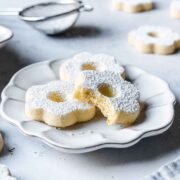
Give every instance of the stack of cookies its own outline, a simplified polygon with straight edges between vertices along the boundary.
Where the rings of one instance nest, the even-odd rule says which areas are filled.
[[[60,80],[53,81],[43,85],[32,86],[27,90],[26,95],[25,114],[31,119],[45,122],[46,124],[57,127],[65,127],[70,126],[78,122],[82,122],[90,120],[95,116],[97,107],[107,119],[107,125],[116,124],[120,124],[126,126],[130,125],[135,122],[140,112],[139,96],[140,96],[139,92],[136,86],[125,80],[125,69],[117,63],[114,57],[103,54],[99,54],[93,55],[87,52],[83,52],[64,62],[59,69]]]

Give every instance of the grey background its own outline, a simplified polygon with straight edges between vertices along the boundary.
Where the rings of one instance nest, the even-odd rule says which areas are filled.
[[[1,118],[0,129],[3,133],[5,140],[6,146],[3,154],[0,158],[0,163],[6,164],[11,170],[13,175],[17,176],[21,180],[37,180],[41,179],[48,180],[77,180],[81,179],[88,180],[96,179],[103,180],[117,179],[128,180],[134,180],[139,179],[152,172],[165,163],[177,157],[180,153],[180,107],[179,103],[180,97],[180,51],[173,55],[166,56],[152,55],[143,55],[139,53],[127,43],[127,35],[129,31],[143,24],[168,26],[180,33],[180,21],[172,19],[168,15],[170,1],[166,0],[156,0],[156,7],[153,11],[137,14],[130,14],[121,12],[117,12],[112,9],[110,0],[90,0],[85,2],[93,5],[96,9],[91,13],[83,13],[75,27],[68,32],[60,36],[50,37],[32,29],[26,24],[15,17],[4,17],[0,16],[0,24],[8,27],[12,29],[14,33],[13,39],[2,49],[0,49],[0,91],[6,85],[12,75],[21,68],[31,63],[70,56],[81,51],[89,51],[93,53],[108,53],[114,56],[123,64],[133,64],[159,76],[167,81],[175,94],[177,99],[175,121],[172,127],[165,133],[158,136],[145,139],[133,147],[125,149],[105,149],[85,154],[67,154],[59,152],[45,145],[35,138],[24,136],[14,127]],[[0,7],[23,7],[39,1],[37,0],[12,0],[0,0]],[[15,147],[12,153],[8,150]]]

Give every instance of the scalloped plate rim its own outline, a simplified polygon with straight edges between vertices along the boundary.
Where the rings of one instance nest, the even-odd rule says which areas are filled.
[[[5,94],[6,90],[9,86],[13,85],[14,80],[16,77],[18,75],[23,71],[27,69],[31,68],[34,66],[45,64],[49,65],[54,62],[58,61],[62,61],[69,58],[61,58],[63,59],[48,60],[40,62],[34,63],[23,68],[16,72],[12,77],[7,85],[6,85],[1,94],[2,99],[1,103],[0,112],[1,116],[7,120],[12,124],[16,126],[22,133],[26,135],[35,137],[39,139],[50,146],[63,152],[74,153],[83,153],[93,151],[104,148],[126,148],[134,145],[144,138],[157,135],[162,133],[168,129],[169,129],[173,122],[174,118],[174,106],[176,101],[174,95],[170,89],[169,85],[163,80],[157,76],[153,75],[154,74],[149,73],[138,67],[133,65],[124,65],[124,67],[129,67],[136,68],[142,71],[143,72],[140,76],[145,73],[145,74],[149,74],[161,80],[166,83],[167,87],[173,98],[171,106],[173,109],[173,113],[169,124],[167,124],[164,126],[160,128],[147,131],[141,131],[141,133],[139,133],[138,137],[130,141],[125,143],[121,143],[117,142],[117,143],[110,142],[106,142],[104,143],[91,146],[87,146],[82,148],[73,148],[65,147],[58,145],[50,143],[46,137],[44,137],[44,138],[37,135],[31,134],[25,130],[22,126],[17,123],[11,118],[3,112],[3,105],[8,98]]]

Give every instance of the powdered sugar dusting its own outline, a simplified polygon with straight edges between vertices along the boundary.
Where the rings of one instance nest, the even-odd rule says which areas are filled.
[[[134,30],[129,33],[129,36],[133,38],[135,42],[139,41],[144,43],[147,44],[154,44],[167,46],[172,45],[174,45],[176,41],[180,41],[180,35],[177,33],[172,31],[170,28],[158,26],[140,26],[138,29]],[[150,36],[149,33],[154,33],[158,35],[155,37]]]
[[[153,1],[151,0],[113,0],[118,3],[123,3],[129,5],[137,5],[142,4],[153,3]]]
[[[0,165],[0,179],[3,180],[18,180],[14,177],[10,176],[10,174],[9,170],[5,165],[1,164]]]
[[[72,94],[74,87],[73,83],[69,83],[61,81],[54,81],[44,85],[31,86],[33,87],[29,88],[26,94],[26,102],[29,107],[36,109],[42,109],[55,115],[62,116],[77,110],[87,110],[92,108],[92,105],[78,101],[79,100],[72,99]],[[48,95],[53,92],[54,92],[60,95],[59,96],[63,99],[63,102],[55,102],[49,99],[48,96]]]
[[[118,64],[117,63],[114,57],[108,55],[102,54],[97,54],[93,55],[89,53],[85,52],[81,53],[76,55],[71,59],[62,64],[60,68],[60,77],[62,80],[65,74],[68,78],[68,80],[74,81],[77,76],[83,71],[86,71],[84,70],[83,69],[83,65],[87,64],[94,67],[95,68],[94,70],[102,72],[107,70],[115,72],[121,75],[124,73],[124,68]]]
[[[84,80],[79,84],[78,85],[78,80],[76,85],[79,86],[84,87],[84,88],[93,90],[96,94],[97,96],[101,96],[101,94],[98,89],[98,87],[102,84],[107,84],[113,89],[117,92],[117,95],[115,97],[109,98],[109,100],[113,106],[114,110],[118,111],[129,112],[135,112],[139,111],[139,107],[140,108],[138,100],[140,95],[138,90],[136,86],[131,83],[120,78],[118,74],[114,72],[106,71],[102,72],[92,71],[85,71],[81,73],[81,78]]]

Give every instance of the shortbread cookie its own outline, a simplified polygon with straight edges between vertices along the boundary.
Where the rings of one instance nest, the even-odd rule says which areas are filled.
[[[171,17],[175,18],[176,19],[180,19],[180,0],[175,0],[171,2],[170,9],[170,13]]]
[[[9,170],[5,165],[1,164],[0,165],[0,180],[18,180],[14,177],[12,177]]]
[[[153,53],[165,55],[174,53],[176,49],[179,49],[180,47],[180,35],[177,33],[172,31],[170,28],[157,26],[142,26],[137,29],[130,32],[128,36],[128,40],[130,44],[136,48],[139,52],[144,53]]]
[[[84,103],[72,98],[72,94],[74,87],[75,86],[71,83],[66,82],[62,81],[54,81],[47,84],[43,85],[32,86],[27,90],[26,95],[25,114],[31,119],[45,122],[46,124],[57,127],[64,127],[72,125],[78,122],[88,121],[89,120],[93,118],[95,114],[95,108],[94,106],[87,103]]]
[[[107,122],[109,125],[119,123],[126,126],[132,124],[137,118],[139,114],[140,110],[140,106],[138,101],[139,99],[139,92],[137,88],[131,83],[120,78],[118,74],[113,72],[106,71],[102,72],[92,71],[83,71],[80,75],[76,82],[74,97],[82,101],[93,104],[99,108],[105,117],[107,117]]]
[[[0,153],[2,151],[4,146],[4,142],[1,134],[0,135]]]
[[[146,11],[153,9],[153,1],[151,0],[113,0],[113,7],[117,10],[133,13],[139,12]]]
[[[76,79],[80,72],[87,70],[105,71],[107,71],[106,70],[115,72],[121,74],[119,75],[125,77],[124,68],[118,64],[117,63],[114,57],[108,55],[102,54],[97,54],[93,55],[89,53],[85,52],[84,52],[74,56],[72,59],[68,60],[61,65],[60,70],[60,79],[67,81],[73,81]]]

